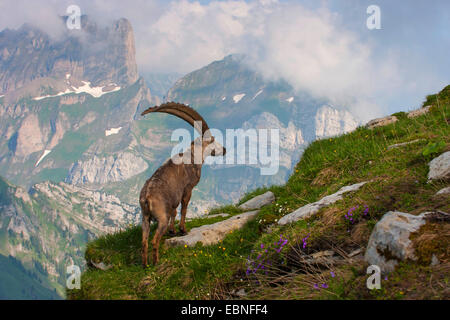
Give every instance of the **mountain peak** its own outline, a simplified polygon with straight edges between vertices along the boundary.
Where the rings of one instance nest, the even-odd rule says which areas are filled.
[[[100,26],[86,16],[82,16],[81,22],[82,30],[71,30],[67,29],[61,37],[54,39],[38,28],[28,24],[24,24],[17,30],[6,29],[0,32],[0,93],[4,94],[26,86],[43,78],[64,80],[69,73],[72,79],[91,82],[95,86],[106,86],[112,83],[121,87],[129,86],[138,80],[138,75],[135,57],[135,47],[133,30],[129,21],[123,18],[116,21],[110,26]],[[29,58],[38,54],[41,58],[37,61]],[[64,22],[68,17],[62,17]]]

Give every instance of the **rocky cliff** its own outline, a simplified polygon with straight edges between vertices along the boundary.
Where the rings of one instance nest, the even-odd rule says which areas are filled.
[[[83,16],[81,30],[68,30],[59,38],[53,38],[34,26],[26,25],[17,30],[3,30],[0,35],[0,173],[6,180],[1,203],[2,254],[16,257],[27,269],[40,268],[39,278],[48,282],[61,293],[66,265],[73,261],[82,265],[83,245],[92,237],[111,232],[139,220],[138,195],[146,179],[168,158],[175,143],[169,140],[173,130],[180,127],[189,128],[182,120],[164,115],[140,116],[141,111],[158,102],[137,72],[133,32],[129,21],[121,19],[108,26],[99,25]],[[314,100],[305,93],[296,93],[286,82],[269,82],[246,66],[242,58],[230,56],[191,73],[177,81],[166,95],[168,99],[189,103],[205,117],[212,128],[224,129],[280,129],[280,168],[274,176],[262,176],[258,166],[204,166],[201,182],[194,191],[189,211],[190,216],[204,213],[211,207],[226,202],[236,202],[246,191],[266,185],[284,183],[307,143],[319,137],[339,134],[355,127],[356,123],[346,111],[330,107],[319,109],[327,102]],[[152,80],[160,90],[165,90],[174,77],[163,80]]]
[[[103,234],[112,233],[127,226],[137,224],[140,219],[138,208],[122,202],[116,196],[100,192],[91,191],[83,188],[63,183],[55,184],[48,182],[38,184],[33,187],[30,193],[19,187],[13,185],[0,178],[1,195],[0,212],[0,234],[2,241],[0,245],[0,254],[7,256],[11,255],[20,261],[26,268],[31,270],[35,273],[35,277],[47,288],[56,288],[60,295],[64,294],[66,274],[66,267],[74,263],[81,267],[85,264],[82,257],[87,241]]]
[[[54,39],[34,26],[26,25],[17,30],[6,29],[0,33],[0,94],[6,94],[21,88],[35,86],[44,83],[40,80],[51,79],[56,79],[63,83],[67,75],[71,75],[71,81],[75,82],[89,79],[94,87],[103,87],[113,84],[121,87],[130,85],[138,80],[138,76],[135,55],[134,37],[131,25],[126,19],[122,19],[107,27],[100,26],[84,15],[81,20],[81,30],[68,30],[61,39]],[[61,26],[65,23],[65,19],[61,19]]]

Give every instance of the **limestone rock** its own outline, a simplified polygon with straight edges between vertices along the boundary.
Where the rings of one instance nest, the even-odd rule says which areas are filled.
[[[429,112],[432,106],[431,105],[415,110],[414,110],[408,113],[407,116],[408,118],[412,118],[425,114]]]
[[[244,297],[247,296],[247,292],[246,294],[245,289],[241,288],[243,289],[238,290],[236,293],[236,295],[240,297]]]
[[[450,194],[450,187],[445,187],[447,188],[444,188],[438,191],[435,195],[437,196],[446,195]]]
[[[183,245],[192,246],[199,242],[205,245],[212,245],[224,239],[227,234],[234,230],[239,229],[245,225],[246,223],[257,215],[259,211],[251,211],[238,215],[234,216],[226,220],[209,225],[204,225],[193,229],[185,236],[170,238],[166,240],[166,244],[173,246],[179,246]]]
[[[273,202],[275,198],[274,194],[270,191],[267,192],[261,195],[255,197],[247,201],[239,206],[239,209],[246,210],[253,210],[258,209]]]
[[[429,164],[429,168],[428,179],[431,180],[450,180],[450,151],[444,153],[438,157],[432,160]]]
[[[43,150],[44,146],[44,136],[40,128],[39,120],[36,114],[31,114],[26,117],[17,133],[17,141],[16,145],[15,154],[18,157],[25,157],[35,152]]]
[[[393,123],[397,122],[398,120],[399,119],[395,116],[388,116],[386,117],[374,119],[368,122],[366,126],[367,128],[371,129],[376,127],[383,126]]]
[[[227,217],[230,215],[226,213],[220,213],[218,214],[208,215],[203,218],[210,218],[223,217]]]
[[[100,270],[101,270],[105,271],[110,269],[111,268],[113,267],[110,265],[106,265],[102,262],[98,263],[96,263],[92,261],[91,260],[91,264],[96,268]]]
[[[352,131],[358,126],[358,123],[351,113],[345,110],[338,110],[327,105],[323,105],[317,112],[315,116],[315,134],[318,139],[335,136]]]
[[[437,258],[435,254],[432,255],[431,263],[430,265],[432,266],[436,266],[440,264],[440,262],[438,258]]]
[[[357,249],[349,253],[348,256],[350,258],[354,257],[358,255],[364,251],[360,248]]]
[[[78,161],[77,163],[73,164],[69,171],[69,175],[65,181],[71,184],[80,185],[91,183],[102,184],[110,182],[123,181],[146,170],[148,166],[147,162],[143,159],[129,152],[125,152],[115,156],[109,156],[105,158],[100,158],[96,156],[86,161]]]
[[[383,217],[375,226],[373,231],[370,237],[365,255],[365,259],[369,264],[379,266],[383,274],[384,273],[392,272],[395,268],[399,261],[404,261],[408,259],[417,260],[414,251],[413,244],[409,238],[412,233],[418,231],[422,225],[426,223],[425,217],[426,213],[416,216],[407,213],[399,212],[388,212]]]
[[[414,140],[402,143],[400,143],[388,146],[387,149],[388,150],[389,150],[400,147],[411,144],[419,142],[424,141],[423,139],[416,139]]]
[[[368,182],[362,182],[352,185],[343,187],[335,193],[331,195],[327,196],[316,202],[308,204],[298,209],[293,212],[282,217],[278,222],[279,225],[283,225],[303,219],[307,218],[313,215],[318,212],[322,208],[328,206],[342,199],[342,195],[352,191],[356,191]]]

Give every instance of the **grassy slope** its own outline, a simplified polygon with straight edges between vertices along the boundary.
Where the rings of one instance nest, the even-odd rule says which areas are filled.
[[[433,225],[413,236],[421,242],[414,242],[419,252],[419,262],[404,263],[382,283],[382,289],[370,291],[365,287],[367,265],[361,260],[346,261],[344,265],[306,272],[298,262],[302,255],[331,248],[343,254],[359,248],[365,248],[373,226],[387,211],[394,210],[418,214],[426,210],[450,211],[448,197],[435,198],[434,193],[448,185],[443,182],[427,183],[428,162],[443,151],[450,150],[450,85],[438,95],[427,97],[427,102],[433,102],[434,106],[429,114],[412,119],[401,113],[396,115],[401,119],[396,123],[372,130],[360,128],[351,133],[335,138],[316,141],[308,147],[289,180],[284,186],[269,187],[276,195],[276,202],[262,209],[256,219],[250,222],[241,230],[229,234],[221,244],[203,247],[199,244],[194,248],[168,248],[162,245],[162,261],[157,267],[149,266],[144,270],[140,265],[140,227],[132,227],[116,234],[105,236],[88,244],[85,256],[87,260],[101,261],[113,264],[113,268],[107,271],[89,270],[82,275],[82,289],[68,292],[70,299],[194,299],[229,298],[232,291],[245,288],[248,298],[300,299],[305,298],[323,299],[328,298],[348,299],[387,298],[448,298],[449,238],[448,225]],[[282,227],[275,225],[269,228],[277,219],[301,206],[319,199],[336,191],[343,186],[368,180],[372,181],[355,193],[346,195],[342,201],[323,209],[312,218]],[[246,276],[247,260],[256,261],[260,253],[266,261],[264,270]],[[441,141],[442,146],[433,154],[424,157],[423,152],[428,144]],[[218,221],[224,218],[194,220],[188,223],[188,229],[204,224]],[[350,207],[361,206],[354,213],[355,223],[349,223],[344,216]],[[386,149],[390,145],[422,138],[419,142],[391,150]],[[211,213],[226,212],[236,214],[240,211],[233,206],[214,209]],[[272,250],[280,236],[289,241],[279,252]],[[429,261],[434,252],[442,262],[439,266],[429,267]],[[267,190],[259,189],[244,197],[241,202]],[[364,204],[369,208],[369,214],[363,215]],[[302,240],[309,234],[304,248]]]

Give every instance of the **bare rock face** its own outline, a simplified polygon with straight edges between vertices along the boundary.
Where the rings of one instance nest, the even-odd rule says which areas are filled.
[[[166,240],[166,244],[173,246],[183,246],[181,245],[194,246],[199,242],[205,245],[210,245],[215,244],[224,239],[226,235],[232,231],[242,228],[246,223],[257,215],[259,211],[252,211],[237,215],[225,220],[209,225],[204,225],[200,227],[194,228],[185,236],[170,238]]]
[[[320,139],[321,138],[335,136],[352,131],[358,126],[358,123],[352,115],[348,111],[342,110],[338,110],[331,107],[325,105],[320,108],[317,112],[315,117],[316,131],[316,137]]]
[[[118,20],[111,26],[100,26],[87,17],[83,15],[81,30],[76,32],[71,32],[64,27],[65,20],[61,19],[61,28],[65,30],[62,36],[57,39],[52,39],[49,35],[30,25],[25,25],[17,30],[6,29],[0,33],[0,86],[0,92],[6,93],[23,87],[40,78],[44,79],[51,78],[64,80],[67,74],[78,80],[90,80],[94,86],[105,86],[114,83],[122,87],[135,83],[138,79],[137,66],[135,62],[135,49],[133,31],[130,23],[125,19]],[[30,59],[31,55],[39,55],[40,59]]]
[[[274,129],[278,129],[279,131],[280,165],[290,169],[293,161],[298,158],[298,151],[306,144],[301,129],[296,127],[291,120],[286,127],[274,114],[268,112],[263,112],[254,116],[242,124],[242,130],[255,129],[265,129],[269,130]],[[251,140],[259,138],[255,137],[249,137]],[[253,142],[257,144],[257,141]]]
[[[425,114],[429,112],[432,106],[427,106],[416,110],[414,110],[408,113],[407,116],[408,118],[412,118]]]
[[[25,157],[35,152],[43,150],[44,146],[44,137],[40,129],[39,120],[36,114],[30,114],[23,122],[17,134],[17,140],[15,154],[18,157]]]
[[[416,216],[407,213],[399,212],[388,212],[383,217],[375,226],[369,240],[365,255],[365,259],[369,264],[379,266],[383,274],[392,272],[400,261],[411,260],[415,261],[417,259],[412,241],[410,239],[411,234],[418,231],[428,221],[443,220],[448,219],[448,215],[444,213],[434,213],[426,212]]]
[[[398,118],[395,116],[388,116],[386,117],[374,119],[368,122],[366,126],[367,128],[371,129],[377,127],[383,126],[394,123],[398,121]]]
[[[450,151],[444,153],[438,157],[432,160],[429,164],[429,168],[428,179],[431,180],[446,180],[446,181],[450,180]]]
[[[246,210],[252,210],[259,209],[262,207],[271,203],[275,200],[274,194],[270,191],[267,192],[261,195],[255,197],[247,201],[239,206],[239,209]]]
[[[352,185],[343,187],[335,193],[331,195],[327,196],[316,202],[308,204],[298,209],[293,212],[282,217],[278,222],[279,225],[283,225],[297,221],[301,219],[305,219],[313,215],[318,212],[322,208],[330,205],[342,199],[344,194],[352,191],[356,191],[368,182],[362,182]]]
[[[147,162],[143,159],[129,152],[125,152],[115,156],[109,156],[105,158],[100,158],[96,156],[86,161],[79,161],[70,168],[66,182],[77,185],[88,184],[104,184],[110,182],[123,181],[146,170],[148,166]]]

